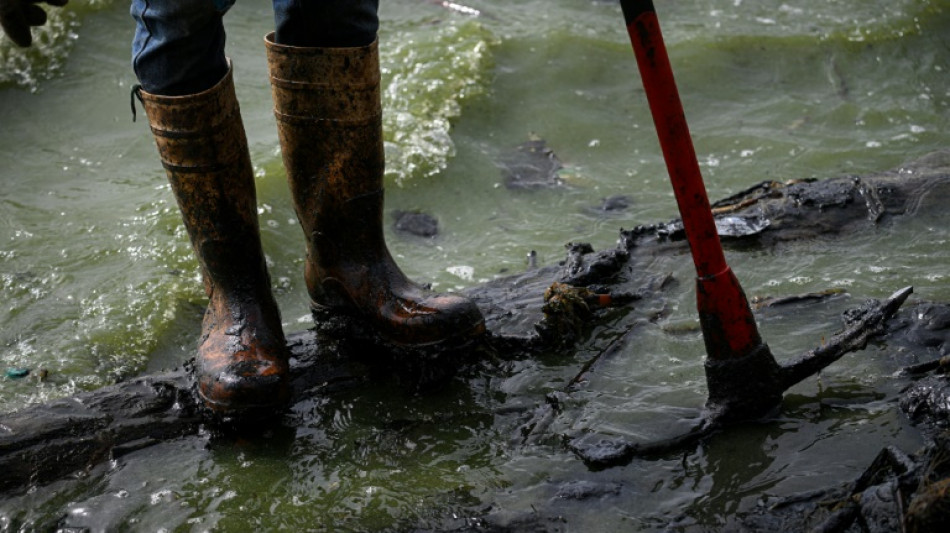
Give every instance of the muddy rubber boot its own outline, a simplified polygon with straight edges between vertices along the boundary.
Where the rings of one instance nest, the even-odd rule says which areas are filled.
[[[305,48],[276,44],[273,32],[265,38],[273,98],[284,162],[297,214],[307,240],[306,280],[315,312],[345,312],[363,318],[383,339],[399,345],[420,346],[467,340],[485,332],[484,319],[475,304],[462,296],[430,293],[408,279],[398,267],[385,244],[383,228],[383,190],[384,152],[382,134],[379,66],[376,42],[364,47],[334,48]]]
[[[273,297],[260,241],[255,188],[246,137],[234,91],[231,69],[212,89],[194,95],[171,97],[150,94],[140,89],[138,94],[148,117],[163,165],[180,209],[194,250],[200,263],[209,304],[204,316],[195,364],[198,394],[215,415],[243,419],[272,414],[287,400],[288,355],[277,305]]]

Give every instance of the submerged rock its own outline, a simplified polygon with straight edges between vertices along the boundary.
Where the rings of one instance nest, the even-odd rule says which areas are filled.
[[[414,211],[406,211],[398,210],[393,213],[395,221],[395,229],[401,232],[427,238],[436,236],[439,232],[438,221],[435,217],[425,213]]]
[[[945,426],[950,422],[950,380],[945,376],[927,376],[915,382],[903,392],[899,401],[900,407],[914,422]]]
[[[536,189],[560,187],[564,185],[564,181],[559,176],[559,172],[563,167],[562,163],[552,149],[548,147],[543,139],[535,139],[523,143],[517,146],[514,151],[501,157],[499,162],[505,187],[509,189]]]
[[[602,199],[600,204],[592,208],[592,211],[599,213],[614,213],[624,211],[631,207],[633,204],[633,199],[627,195],[615,195]]]

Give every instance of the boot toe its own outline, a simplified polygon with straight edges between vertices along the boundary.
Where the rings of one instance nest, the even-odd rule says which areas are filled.
[[[262,415],[273,414],[275,410],[285,404],[289,396],[286,377],[286,365],[267,361],[235,361],[217,370],[205,369],[199,372],[198,381],[198,393],[206,407],[216,415],[248,417],[257,413]]]
[[[388,313],[383,312],[383,322],[390,325],[387,329],[392,342],[409,345],[426,345],[466,341],[485,333],[484,319],[479,309],[472,301],[460,296],[448,294],[439,294],[415,301],[410,306],[403,301]]]

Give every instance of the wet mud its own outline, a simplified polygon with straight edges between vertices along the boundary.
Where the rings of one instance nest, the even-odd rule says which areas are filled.
[[[573,436],[548,434],[550,422],[588,371],[637,336],[638,324],[655,323],[667,315],[666,294],[680,282],[663,268],[663,258],[682,257],[687,247],[679,220],[621,230],[616,248],[597,251],[584,243],[569,243],[562,263],[487,282],[464,292],[476,302],[486,317],[487,334],[470,345],[426,353],[396,349],[373,337],[358,321],[332,316],[315,329],[290,336],[292,402],[334,394],[372,381],[378,373],[397,376],[411,387],[429,387],[455,372],[553,353],[570,353],[584,346],[597,323],[620,320],[629,327],[619,328],[603,350],[589,359],[563,389],[534,400],[515,432],[520,442],[565,443]],[[886,449],[861,478],[796,497],[766,503],[740,519],[747,530],[796,530],[817,527],[824,531],[845,531],[855,523],[878,524],[880,530],[906,523],[908,530],[925,531],[934,520],[945,520],[947,458],[950,453],[945,428],[950,418],[950,384],[943,361],[950,345],[950,307],[943,303],[917,302],[893,311],[855,343],[885,342],[905,358],[907,386],[899,405],[928,438],[928,448],[917,451]],[[194,398],[192,380],[187,368],[144,377],[0,416],[0,493],[14,495],[165,441],[178,438],[206,438],[209,424]],[[950,152],[944,151],[881,174],[792,183],[765,182],[713,205],[725,245],[773,247],[792,240],[832,237],[858,231],[876,231],[894,218],[918,214],[928,194],[950,187]],[[455,529],[503,530],[513,524],[520,530],[558,530],[555,505],[530,517],[494,516],[487,510],[472,510],[480,519],[450,526]],[[556,487],[560,499],[608,498],[619,489],[612,485],[593,485],[577,482]],[[596,444],[596,435],[570,443],[583,453],[611,455],[630,443]],[[845,316],[845,326],[860,331],[861,321],[881,307],[880,302],[858,307]],[[660,445],[676,447],[716,436],[702,427]],[[771,303],[792,306],[834,296],[831,292]]]

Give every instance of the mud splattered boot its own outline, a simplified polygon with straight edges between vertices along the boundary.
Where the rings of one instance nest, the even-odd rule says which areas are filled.
[[[202,271],[205,289],[210,301],[204,317],[195,366],[198,393],[206,406],[220,417],[251,418],[274,413],[287,399],[288,356],[277,305],[273,297],[260,241],[253,174],[243,125],[234,91],[231,70],[211,89],[194,95],[170,97],[150,94],[140,89],[138,94],[145,110],[165,169]]]
[[[384,154],[382,134],[379,66],[376,42],[364,47],[332,48],[304,48],[277,44],[272,33],[265,38],[274,103],[284,161],[297,215],[306,236],[308,256],[305,277],[315,311],[333,310],[362,317],[385,341],[406,346],[437,345],[474,338],[485,331],[484,319],[474,303],[460,296],[430,293],[408,279],[397,266],[383,239],[383,190]]]

